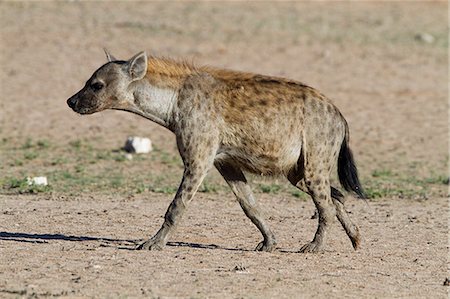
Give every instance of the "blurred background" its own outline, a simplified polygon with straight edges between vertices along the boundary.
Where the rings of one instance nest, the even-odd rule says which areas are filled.
[[[101,48],[106,47],[116,58],[125,59],[144,49],[151,55],[185,59],[199,65],[209,65],[291,78],[315,87],[333,100],[349,122],[351,143],[366,188],[370,197],[415,198],[423,199],[447,195],[448,173],[448,74],[447,53],[448,49],[447,6],[445,2],[332,3],[272,2],[257,3],[187,2],[72,2],[2,2],[0,24],[1,37],[0,102],[0,193],[9,194],[42,192],[50,197],[76,197],[80,194],[108,194],[117,193],[127,196],[145,192],[175,193],[182,173],[182,166],[172,133],[149,121],[124,112],[108,111],[89,116],[78,116],[66,106],[66,99],[80,89],[95,70],[107,61]],[[256,192],[300,198],[304,196],[284,181],[252,177]],[[150,137],[155,151],[127,160],[121,150],[128,136]],[[200,190],[212,195],[227,191],[227,186],[213,169]],[[29,176],[46,176],[50,184],[46,187],[29,186],[24,179]]]

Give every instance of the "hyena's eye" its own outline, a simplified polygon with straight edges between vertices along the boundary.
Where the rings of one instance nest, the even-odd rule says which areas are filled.
[[[91,87],[94,91],[98,91],[101,90],[104,86],[104,84],[99,82],[97,82],[92,84],[91,83]]]

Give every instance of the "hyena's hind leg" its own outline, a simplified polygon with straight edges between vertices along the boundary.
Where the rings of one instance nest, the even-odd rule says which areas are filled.
[[[318,228],[312,241],[301,247],[300,252],[317,252],[322,250],[324,245],[324,241],[329,230],[331,224],[336,214],[336,209],[331,196],[329,179],[325,171],[316,171],[313,175],[310,173],[305,173],[305,179],[296,184],[301,189],[306,188],[307,192],[312,198],[318,212],[319,219]]]
[[[265,251],[270,252],[274,250],[276,245],[276,240],[274,235],[263,217],[259,207],[254,198],[250,187],[241,169],[231,163],[225,162],[215,163],[215,165],[232,190],[247,217],[255,224],[262,234],[264,239],[258,245],[255,250],[260,251]]]
[[[341,224],[352,243],[355,250],[359,247],[360,243],[360,235],[358,227],[352,222],[344,206],[345,199],[343,194],[337,189],[331,186],[330,187],[330,191],[332,200],[336,210],[336,216]],[[308,188],[304,179],[304,174],[302,173],[302,169],[291,172],[288,176],[289,181],[295,186],[302,191],[312,196]],[[318,209],[316,209],[317,216],[318,218]]]
[[[333,187],[331,187],[331,194],[334,204],[336,208],[336,215],[338,219],[352,243],[354,250],[358,249],[360,242],[360,233],[358,228],[351,220],[344,206],[344,195],[340,191]]]
[[[331,196],[331,186],[329,180],[330,171],[327,165],[331,162],[328,160],[321,161],[319,156],[305,156],[303,149],[296,164],[287,175],[288,180],[295,186],[301,190],[309,194],[312,198],[318,212],[319,223],[313,240],[309,243],[300,248],[300,252],[317,252],[322,250],[324,245],[324,241],[329,230],[329,228],[336,214],[336,209]]]

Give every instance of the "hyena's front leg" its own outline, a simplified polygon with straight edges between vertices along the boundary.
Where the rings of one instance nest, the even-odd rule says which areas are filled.
[[[182,216],[187,206],[193,198],[208,171],[212,166],[216,149],[211,147],[193,147],[192,150],[179,144],[181,154],[184,162],[185,168],[182,181],[174,199],[171,203],[165,215],[164,223],[157,233],[151,238],[145,242],[139,245],[136,249],[159,250],[166,244],[170,234],[175,228]]]
[[[161,250],[166,243],[170,234],[175,228],[182,216],[188,204],[192,199],[206,174],[207,170],[199,172],[193,172],[188,168],[186,168],[183,175],[183,179],[179,187],[175,197],[171,203],[165,215],[164,223],[157,233],[151,238],[135,248],[139,250],[145,249],[148,250]]]

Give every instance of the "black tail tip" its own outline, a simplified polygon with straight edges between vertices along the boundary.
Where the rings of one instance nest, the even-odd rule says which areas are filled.
[[[364,190],[360,187],[362,186],[356,186],[354,191],[358,197],[358,198],[363,199],[368,199],[368,197]]]
[[[352,152],[348,146],[346,138],[344,139],[341,148],[338,159],[338,174],[340,182],[344,189],[348,191],[353,192],[361,199],[368,199],[363,189],[359,180],[356,164],[355,164]]]

